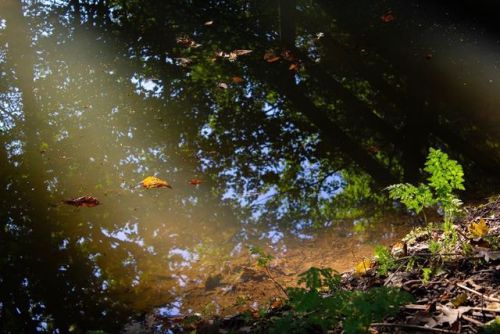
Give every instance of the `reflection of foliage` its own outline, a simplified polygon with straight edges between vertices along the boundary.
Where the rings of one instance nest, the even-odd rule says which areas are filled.
[[[271,254],[266,253],[262,248],[256,246],[252,246],[249,250],[252,255],[256,256],[257,260],[257,265],[261,267],[267,267],[269,264],[274,258]]]

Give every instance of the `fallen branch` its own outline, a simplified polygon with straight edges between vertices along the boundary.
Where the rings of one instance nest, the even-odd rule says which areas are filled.
[[[487,301],[494,302],[500,302],[500,299],[494,298],[483,294],[477,291],[467,287],[465,285],[458,283],[456,285],[461,288],[465,290],[480,296]]]
[[[372,323],[371,326],[378,327],[393,327],[409,329],[423,330],[431,332],[440,333],[447,333],[458,334],[458,332],[444,329],[434,328],[422,326],[414,325],[401,324],[389,323]]]
[[[476,325],[476,326],[480,326],[480,327],[484,325],[483,323],[477,320],[467,316],[463,315],[462,316],[463,319],[468,321]]]

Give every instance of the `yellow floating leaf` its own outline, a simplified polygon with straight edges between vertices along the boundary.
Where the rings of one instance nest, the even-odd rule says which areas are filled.
[[[355,271],[358,275],[362,275],[366,273],[367,271],[373,267],[374,263],[371,259],[365,258],[364,260],[359,263],[355,266]]]
[[[160,188],[167,187],[171,189],[173,189],[172,188],[167,181],[161,179],[153,176],[148,176],[150,177],[146,177],[142,182],[141,180],[141,185],[145,188],[149,189],[154,188]]]
[[[489,229],[484,219],[481,218],[479,222],[477,223],[472,222],[469,226],[468,228],[469,232],[474,236],[472,237],[479,238],[484,236],[488,234]]]

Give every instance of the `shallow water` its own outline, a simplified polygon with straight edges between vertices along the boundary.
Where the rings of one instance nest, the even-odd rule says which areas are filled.
[[[51,2],[20,2],[9,0],[1,4],[0,94],[1,186],[1,308],[5,328],[44,331],[69,328],[117,330],[135,314],[157,310],[164,313],[232,313],[256,301],[262,305],[281,292],[263,275],[247,249],[256,245],[274,256],[270,270],[283,285],[293,285],[298,274],[315,265],[345,271],[373,252],[374,244],[392,244],[414,224],[415,218],[395,213],[382,188],[404,176],[408,181],[416,174],[429,146],[441,147],[464,164],[472,190],[494,191],[498,183],[498,81],[499,42],[495,34],[475,21],[467,24],[442,13],[442,7],[390,6],[397,15],[392,23],[379,18],[389,7],[381,2],[369,6],[354,21],[345,18],[356,9],[338,4],[336,18],[324,3],[300,3],[294,29],[296,49],[285,40],[285,26],[267,18],[278,15],[277,7],[212,7],[201,2],[188,17],[181,9],[191,11],[190,4],[154,3],[143,12],[131,4],[128,20],[118,7],[100,8],[77,1],[68,6]],[[144,189],[139,182],[150,175],[169,181],[172,188]],[[96,207],[73,207],[62,201],[89,195],[100,200]],[[231,59],[230,50],[252,49],[251,53]],[[269,53],[281,58],[270,63],[261,57]],[[189,38],[187,48],[179,37]],[[239,17],[242,26],[231,25]],[[204,26],[211,17],[215,23]]]

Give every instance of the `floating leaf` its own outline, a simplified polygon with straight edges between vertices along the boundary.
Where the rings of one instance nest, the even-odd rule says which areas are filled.
[[[370,259],[366,258],[364,260],[359,263],[355,266],[355,272],[359,275],[363,275],[374,266],[374,262]]]
[[[289,70],[297,72],[295,71],[298,71],[300,69],[300,65],[297,63],[292,63],[291,65],[290,63]]]
[[[39,147],[40,154],[41,153],[45,153],[49,148],[49,144],[45,142],[42,142]]]
[[[392,11],[388,11],[384,13],[380,18],[383,22],[388,23],[396,19]]]
[[[269,63],[273,63],[281,59],[281,57],[274,54],[275,53],[270,52],[266,52],[263,58]]]
[[[190,180],[187,182],[191,185],[192,185],[196,186],[201,184],[204,182],[200,179],[194,178]]]
[[[236,84],[242,84],[245,80],[242,78],[237,76],[233,76],[232,78],[232,82]]]
[[[90,196],[81,196],[83,197],[72,198],[74,199],[64,200],[63,202],[69,205],[71,205],[79,207],[94,207],[100,204],[99,200],[97,198]]]
[[[476,238],[479,238],[484,236],[488,233],[489,229],[484,219],[482,217],[478,223],[473,222],[469,225],[468,229],[471,234]]]
[[[283,58],[284,59],[291,62],[296,62],[297,60],[293,53],[289,50],[283,50],[281,53],[281,55]]]
[[[222,82],[218,84],[218,88],[224,89],[228,89],[228,85],[225,83]]]
[[[198,47],[202,45],[195,42],[195,41],[190,38],[186,36],[182,36],[177,38],[176,39],[176,43],[184,47],[189,47],[196,48]]]
[[[167,187],[171,189],[173,189],[172,188],[168,182],[159,178],[152,176],[150,176],[141,181],[141,185],[145,188],[149,189],[154,188],[162,188]]]
[[[252,52],[252,50],[235,50],[231,52],[235,54],[238,56],[246,55]]]
[[[192,60],[188,58],[184,58],[183,57],[179,58],[176,58],[177,62],[180,66],[185,67],[189,66],[192,62]]]

